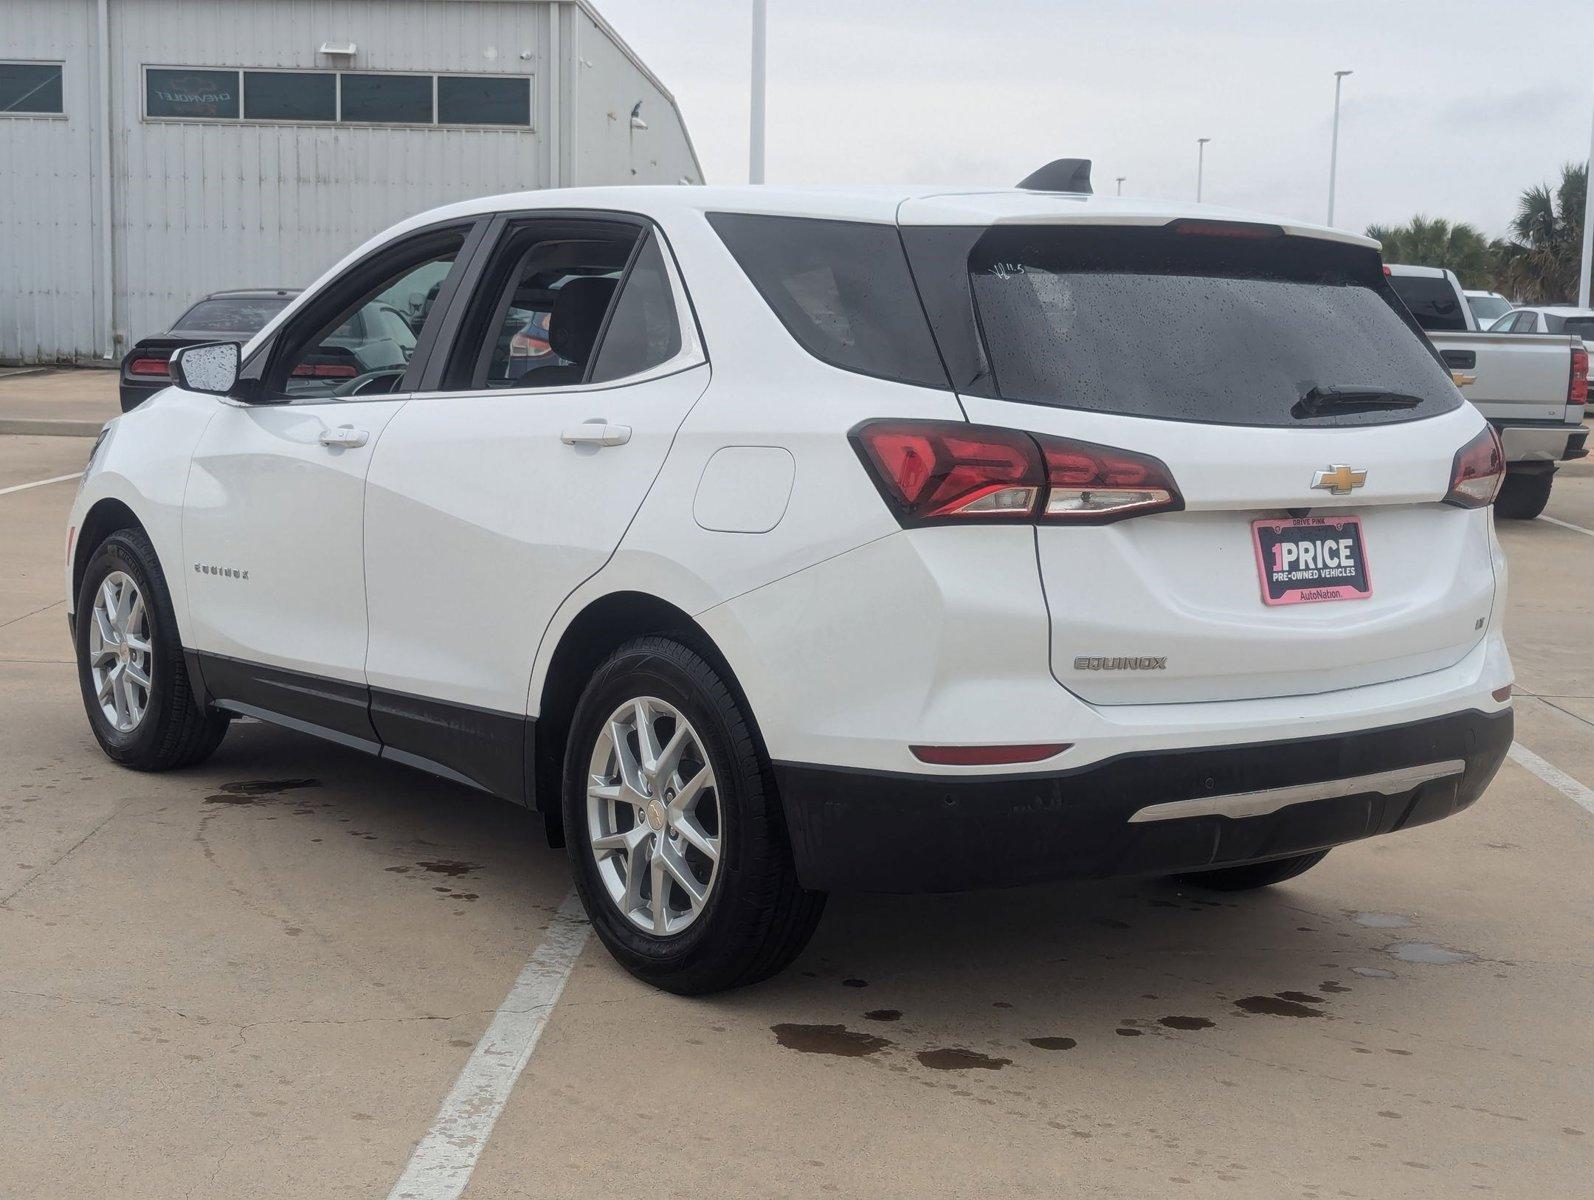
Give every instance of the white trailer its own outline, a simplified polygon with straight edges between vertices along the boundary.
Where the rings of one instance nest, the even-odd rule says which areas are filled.
[[[0,0],[0,363],[115,361],[138,338],[162,330],[196,295],[229,287],[302,287],[354,245],[407,214],[456,199],[541,187],[635,183],[702,183],[702,171],[673,96],[586,0],[252,0],[248,4],[193,0]]]

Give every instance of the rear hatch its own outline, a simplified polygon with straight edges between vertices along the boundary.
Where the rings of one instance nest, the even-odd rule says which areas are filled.
[[[1207,701],[1309,694],[1403,678],[1452,666],[1480,641],[1495,597],[1486,511],[1445,505],[1455,453],[1480,433],[1480,422],[1387,285],[1375,249],[1253,225],[1190,221],[1153,225],[915,226],[904,208],[904,240],[933,325],[969,420],[1148,455],[1167,466],[1182,507],[1089,526],[1042,520],[1036,528],[1038,559],[1052,621],[1052,671],[1062,684],[1087,701],[1105,705]]]

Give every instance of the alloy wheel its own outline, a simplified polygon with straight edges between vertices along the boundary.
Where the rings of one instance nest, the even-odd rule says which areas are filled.
[[[119,733],[130,733],[138,727],[148,707],[152,688],[151,675],[153,641],[147,604],[135,581],[123,571],[113,571],[104,578],[95,594],[88,632],[88,656],[95,697],[107,722]]]
[[[606,720],[597,738],[590,761],[587,796],[588,834],[599,875],[612,902],[633,926],[656,936],[674,935],[692,925],[705,910],[716,882],[721,855],[721,810],[715,775],[700,737],[686,717],[670,704],[653,697],[639,697],[622,704]]]

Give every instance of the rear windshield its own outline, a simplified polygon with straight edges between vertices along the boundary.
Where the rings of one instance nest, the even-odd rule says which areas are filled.
[[[193,331],[253,333],[258,331],[288,303],[291,297],[261,297],[257,298],[219,298],[203,300],[197,303],[180,318],[174,328]]]
[[[1481,327],[1486,327],[1491,323],[1512,310],[1512,304],[1502,297],[1494,296],[1468,297],[1467,302],[1472,311],[1474,318]]]
[[[1587,340],[1594,331],[1594,317],[1577,316],[1563,317],[1547,313],[1545,319],[1548,330],[1553,333],[1574,334]]]
[[[1388,281],[1423,329],[1439,331],[1465,331],[1467,327],[1466,318],[1456,292],[1447,279],[1443,277],[1392,275]]]
[[[1387,286],[1376,251],[1314,239],[1183,234],[1172,228],[1014,226],[990,228],[904,228],[903,236],[945,359],[958,391],[1057,407],[1208,423],[1272,426],[1370,424],[1419,419],[1458,407],[1461,401],[1446,370]]]

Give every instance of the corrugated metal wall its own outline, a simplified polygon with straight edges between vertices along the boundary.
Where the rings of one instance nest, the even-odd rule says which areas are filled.
[[[97,194],[93,166],[100,103],[95,89],[94,3],[29,4],[0,2],[0,58],[62,61],[65,117],[0,116],[0,361],[42,361],[93,354],[108,339],[96,327]]]
[[[246,5],[174,0],[111,0],[115,319],[121,349],[166,326],[199,293],[233,287],[304,285],[362,240],[405,216],[455,199],[567,183],[672,182],[701,179],[684,129],[667,97],[577,5],[470,0],[254,0]],[[0,244],[27,248],[0,275],[0,362],[93,358],[103,345],[94,328],[93,102],[95,0],[19,6],[2,0],[8,16],[3,57],[66,59],[67,121],[0,119]],[[527,129],[396,128],[143,119],[143,68],[149,66],[300,68],[531,74],[534,127]],[[327,41],[356,43],[353,63],[317,53]],[[639,99],[650,129],[632,134],[628,116]],[[11,15],[27,14],[13,50]]]

